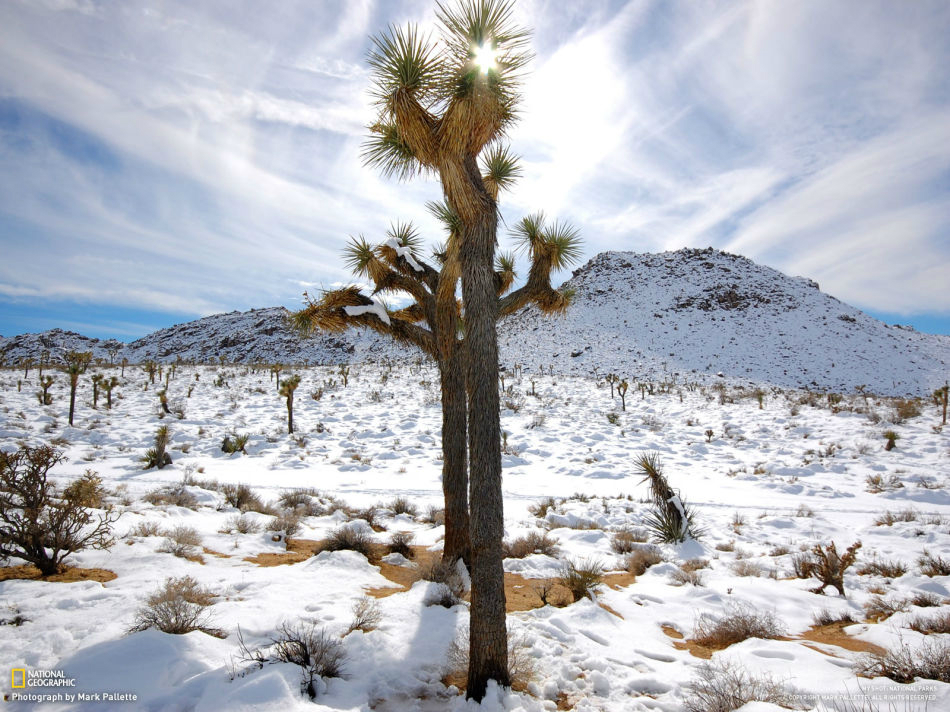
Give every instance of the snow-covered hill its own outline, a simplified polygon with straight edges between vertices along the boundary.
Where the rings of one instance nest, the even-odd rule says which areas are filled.
[[[575,300],[565,316],[549,320],[532,308],[501,322],[499,333],[502,363],[577,375],[614,372],[630,379],[710,380],[721,377],[764,384],[846,391],[862,386],[882,394],[927,394],[950,377],[950,337],[918,333],[910,328],[888,325],[820,291],[816,282],[791,277],[747,259],[709,248],[650,254],[610,252],[600,254],[574,273],[565,286],[575,289]],[[48,350],[55,361],[69,350],[93,351],[96,357],[134,363],[150,359],[213,362],[223,357],[230,362],[268,362],[331,364],[387,358],[416,358],[419,354],[367,332],[321,335],[302,341],[285,325],[286,310],[279,307],[216,315],[161,330],[126,345],[113,341],[101,341],[61,330],[0,339],[0,349],[9,364]]]

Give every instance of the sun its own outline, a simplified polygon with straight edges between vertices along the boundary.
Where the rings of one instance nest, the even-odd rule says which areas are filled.
[[[492,47],[490,43],[473,47],[474,57],[474,62],[480,69],[482,73],[487,73],[491,70],[497,68],[497,60],[498,50]]]

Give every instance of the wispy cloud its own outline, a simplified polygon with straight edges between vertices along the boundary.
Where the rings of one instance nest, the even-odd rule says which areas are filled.
[[[362,167],[358,153],[365,126],[373,118],[365,59],[369,36],[392,23],[433,21],[430,0],[394,3],[361,0],[234,8],[228,3],[69,0],[21,1],[0,4],[0,265],[0,297],[25,302],[52,298],[126,304],[194,313],[296,302],[304,285],[346,283],[339,253],[350,233],[381,237],[391,219],[415,219],[434,241],[441,234],[421,205],[441,195],[435,181],[395,184]],[[899,4],[886,2],[702,3],[524,0],[516,6],[522,22],[535,28],[536,59],[526,80],[522,118],[510,138],[524,158],[525,177],[501,203],[508,221],[535,209],[575,222],[584,235],[588,256],[605,249],[653,250],[712,244],[821,281],[823,289],[866,308],[903,313],[949,311],[950,153],[949,6],[936,0]]]

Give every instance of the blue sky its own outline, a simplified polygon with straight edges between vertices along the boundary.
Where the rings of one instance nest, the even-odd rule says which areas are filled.
[[[94,336],[131,340],[156,328],[222,311],[277,305],[298,306],[301,292],[348,281],[339,254],[349,235],[381,236],[391,220],[413,220],[435,239],[439,231],[421,206],[440,192],[433,181],[388,182],[359,162],[360,143],[373,116],[365,57],[370,37],[392,23],[434,24],[431,0],[178,1],[8,0],[0,5],[0,296],[0,335],[62,327]],[[525,85],[521,120],[511,133],[512,149],[523,157],[524,177],[500,205],[508,223],[533,210],[575,223],[585,239],[585,259],[605,250],[657,251],[711,245],[819,282],[823,290],[882,319],[950,334],[950,4],[944,1],[741,2],[520,0],[518,19],[534,30],[535,59]]]

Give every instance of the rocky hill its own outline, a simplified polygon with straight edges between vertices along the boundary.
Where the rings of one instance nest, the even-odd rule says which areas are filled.
[[[565,285],[575,291],[574,303],[565,315],[548,319],[532,307],[503,321],[499,328],[502,364],[577,374],[614,373],[633,379],[676,378],[681,381],[731,380],[849,392],[860,385],[880,394],[927,394],[950,378],[950,336],[925,335],[907,327],[889,326],[824,293],[811,280],[790,277],[745,258],[711,249],[657,253],[603,252],[574,273]],[[60,330],[0,339],[0,349],[9,364],[48,351],[56,361],[68,350],[92,351],[96,357],[136,363],[149,359],[212,362],[224,357],[228,362],[340,363],[382,358],[417,358],[419,354],[367,332],[324,333],[302,342],[285,324],[286,310],[278,307],[216,315],[163,329],[128,344],[94,339]]]

